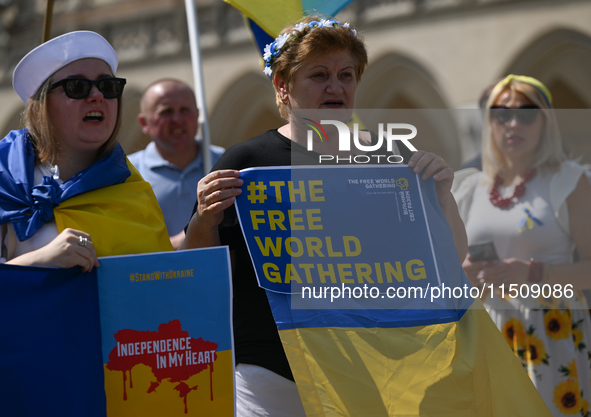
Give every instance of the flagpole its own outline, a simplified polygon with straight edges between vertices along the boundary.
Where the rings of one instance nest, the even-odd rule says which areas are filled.
[[[208,123],[208,116],[205,98],[201,59],[199,43],[199,38],[197,18],[197,11],[195,5],[194,0],[185,0],[186,11],[188,28],[195,90],[196,97],[200,115],[200,120],[202,139],[202,144],[201,151],[203,160],[204,172],[208,173],[212,167],[210,148],[210,135]]]
[[[53,7],[54,1],[52,0],[47,0],[44,21],[43,30],[42,43],[44,43],[50,39],[50,37],[52,18]]]

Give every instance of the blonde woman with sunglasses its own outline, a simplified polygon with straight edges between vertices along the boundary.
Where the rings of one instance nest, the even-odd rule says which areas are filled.
[[[582,166],[566,159],[552,106],[552,95],[541,82],[531,77],[510,75],[495,86],[488,100],[483,139],[483,172],[467,170],[457,172],[453,188],[461,216],[465,223],[470,247],[483,242],[492,242],[497,258],[479,259],[476,251],[469,254],[463,264],[467,276],[475,286],[483,286],[489,291],[485,303],[488,312],[523,365],[553,415],[587,415],[591,398],[591,327],[587,304],[580,290],[590,287],[589,272],[591,265],[591,187]],[[580,259],[573,263],[573,251],[576,247]]]
[[[27,128],[10,132],[0,143],[0,261],[9,264],[60,267],[65,268],[78,266],[85,272],[99,265],[98,256],[116,255],[167,250],[171,249],[161,212],[150,187],[128,162],[117,139],[121,118],[121,99],[126,79],[114,77],[119,63],[115,51],[103,37],[93,32],[79,31],[65,34],[41,45],[27,54],[15,68],[13,79],[14,89],[26,105],[24,118]]]

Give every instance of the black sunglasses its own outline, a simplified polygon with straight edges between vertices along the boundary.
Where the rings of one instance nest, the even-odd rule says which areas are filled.
[[[499,123],[504,124],[510,121],[514,116],[519,124],[530,125],[536,120],[540,110],[539,106],[533,105],[523,105],[518,108],[509,108],[505,106],[491,106],[491,118]]]
[[[84,99],[88,97],[92,89],[92,85],[96,85],[98,90],[102,93],[105,99],[111,99],[120,98],[123,92],[124,85],[126,84],[126,79],[113,77],[111,78],[104,78],[96,80],[92,80],[81,78],[65,78],[49,86],[50,91],[62,85],[63,89],[67,97],[73,99]]]

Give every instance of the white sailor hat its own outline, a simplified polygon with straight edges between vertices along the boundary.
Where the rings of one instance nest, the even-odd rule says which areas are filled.
[[[54,73],[71,62],[85,58],[96,58],[101,59],[107,63],[115,75],[118,64],[118,59],[115,51],[109,43],[100,35],[91,31],[74,31],[54,38],[42,44],[28,53],[17,65],[13,74],[13,88],[26,104],[29,98],[33,97],[42,84]]]

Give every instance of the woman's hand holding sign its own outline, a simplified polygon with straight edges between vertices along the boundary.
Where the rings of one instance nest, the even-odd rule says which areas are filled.
[[[223,220],[223,211],[232,205],[237,197],[242,191],[239,187],[243,185],[243,181],[240,177],[240,172],[235,170],[222,170],[209,173],[199,181],[197,189],[197,197],[196,212],[191,219],[187,231],[187,236],[179,249],[208,247],[220,245],[217,227]],[[190,229],[193,233],[188,233]]]

